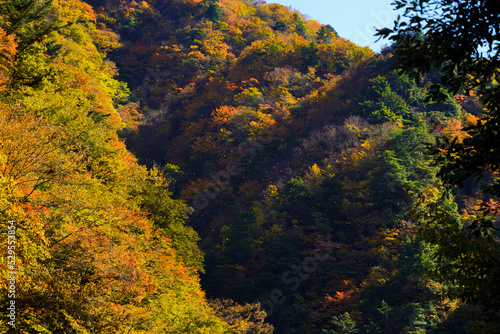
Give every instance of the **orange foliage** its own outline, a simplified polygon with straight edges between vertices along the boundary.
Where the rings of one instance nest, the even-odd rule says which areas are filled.
[[[454,97],[455,101],[461,105],[465,104],[470,96],[474,97],[475,95],[476,97],[476,92],[474,91],[469,91],[468,95],[458,94],[457,93]]]
[[[0,27],[0,92],[5,90],[5,84],[9,81],[8,75],[9,69],[13,62],[13,58],[16,53],[16,49],[17,43],[16,43],[13,35],[6,35],[5,31]]]
[[[114,138],[109,140],[109,143],[112,148],[115,149],[118,154],[117,161],[121,163],[126,163],[124,164],[130,165],[137,162],[137,161],[136,157],[126,150],[125,142],[117,137]]]
[[[500,202],[498,201],[492,200],[494,199],[489,199],[489,200],[486,204],[487,209],[488,209],[492,214],[497,215],[500,213]]]

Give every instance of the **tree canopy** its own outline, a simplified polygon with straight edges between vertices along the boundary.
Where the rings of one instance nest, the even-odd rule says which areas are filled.
[[[499,285],[493,269],[498,257],[496,221],[498,171],[489,165],[477,172],[480,161],[493,161],[497,147],[483,148],[481,140],[495,146],[495,113],[488,105],[486,90],[496,91],[495,75],[479,89],[480,57],[494,59],[496,42],[460,55],[432,49],[434,26],[443,34],[457,17],[468,25],[463,10],[479,15],[484,2],[398,1],[398,5],[408,5],[406,24],[397,23],[397,30],[414,26],[407,40],[422,52],[434,52],[439,62],[419,67],[403,67],[414,52],[399,41],[379,54],[339,36],[333,26],[321,24],[288,7],[257,0],[0,0],[0,247],[6,256],[0,257],[0,273],[3,277],[16,268],[16,332],[35,333],[308,333],[395,333],[469,334],[474,325],[480,334],[494,324],[486,311],[471,319],[462,313],[474,304],[494,308]],[[0,281],[0,307],[5,310],[12,301],[9,282]],[[421,6],[437,11],[427,20],[411,17]],[[449,58],[466,54],[476,59],[455,67]],[[471,36],[482,31],[481,24],[494,22],[493,11],[471,31]],[[435,158],[424,151],[438,139]],[[450,89],[460,74],[465,81],[456,90]],[[0,333],[12,331],[7,322],[0,321]],[[396,61],[407,72],[399,74],[391,67]],[[15,227],[16,248],[9,241]]]
[[[435,203],[427,207],[427,223],[420,232],[425,239],[438,247],[438,257],[448,263],[437,270],[440,276],[453,285],[452,291],[466,302],[487,307],[497,318],[500,307],[499,293],[500,279],[500,246],[498,231],[498,200],[500,196],[500,117],[500,9],[496,1],[488,0],[462,1],[442,0],[404,0],[395,2],[396,9],[404,10],[403,18],[399,19],[392,28],[385,28],[378,31],[378,35],[386,37],[395,42],[396,65],[402,73],[410,74],[418,81],[425,75],[433,80],[429,97],[434,100],[448,99],[448,92],[477,96],[485,107],[478,120],[464,129],[466,136],[440,140],[431,150],[440,168],[439,175],[448,191],[443,195],[457,194],[458,189],[473,179],[480,183],[480,188],[484,193],[478,206],[476,215],[460,219],[446,208]],[[419,203],[424,201],[421,197]]]

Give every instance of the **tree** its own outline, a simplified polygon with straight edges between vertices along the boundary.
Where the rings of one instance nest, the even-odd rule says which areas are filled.
[[[13,63],[16,52],[16,48],[17,44],[14,39],[14,35],[7,35],[4,30],[0,27],[0,92],[4,90],[7,82],[8,84],[9,78],[8,73]]]
[[[387,80],[379,75],[377,78],[370,80],[371,85],[369,89],[368,98],[370,99],[360,103],[361,110],[357,113],[375,122],[383,123],[389,121],[397,121],[401,122],[403,117],[408,113],[409,109],[404,100],[395,92],[391,88]]]
[[[287,24],[285,22],[281,21],[277,21],[274,27],[274,30],[281,31],[286,31],[288,28]]]
[[[328,43],[334,37],[338,37],[338,33],[335,30],[331,25],[327,25],[325,26],[321,26],[321,27],[316,34],[316,36],[317,40],[321,43]]]
[[[43,65],[47,60],[51,60],[53,55],[60,51],[61,47],[58,43],[47,43],[49,37],[52,33],[71,26],[79,21],[89,21],[94,19],[92,10],[89,5],[79,1],[58,1],[46,0],[40,1],[36,0],[14,1],[1,0],[0,5],[0,26],[7,35],[16,35],[17,51],[11,75],[11,86],[16,86],[20,84],[35,86],[41,83],[43,78],[50,74],[51,70]]]
[[[209,5],[208,9],[207,10],[207,16],[211,21],[216,22],[220,21],[223,17],[223,13],[221,8],[217,2],[212,0]]]
[[[306,28],[303,21],[302,21],[300,17],[297,13],[293,13],[293,18],[295,22],[296,31],[300,34],[304,36],[306,32]]]
[[[345,313],[339,316],[340,317],[334,316],[332,318],[331,324],[335,328],[331,330],[323,330],[323,333],[328,334],[354,334],[359,332],[359,331],[356,327],[356,322],[350,318],[349,313],[345,312]]]
[[[421,228],[420,235],[427,241],[436,245],[438,259],[446,261],[437,270],[442,280],[452,283],[454,294],[466,302],[483,306],[498,318],[500,286],[500,245],[497,232],[499,207],[496,200],[500,195],[500,113],[500,48],[499,44],[500,10],[496,1],[490,0],[462,1],[442,0],[397,0],[396,9],[404,9],[403,18],[396,21],[394,27],[381,29],[377,34],[395,42],[396,65],[402,73],[409,74],[419,82],[422,75],[429,74],[436,79],[430,90],[429,99],[437,101],[445,99],[449,91],[453,94],[464,90],[467,95],[473,90],[486,108],[482,117],[476,124],[466,128],[468,138],[448,140],[444,138],[431,150],[440,166],[439,175],[445,187],[441,203],[445,203],[469,178],[487,179],[480,185],[485,194],[476,216],[461,222],[457,214],[440,205],[438,200],[431,201],[420,195],[416,206],[423,204],[428,213],[419,212],[418,217],[427,219],[427,224]]]
[[[260,303],[248,304],[238,304],[230,299],[217,299],[209,301],[209,304],[214,310],[217,316],[221,318],[231,326],[230,328],[234,333],[257,334],[262,334],[273,333],[273,326],[265,322],[266,314],[264,310],[262,310]]]
[[[188,266],[203,272],[203,254],[197,246],[197,242],[200,238],[193,228],[185,224],[185,222],[192,211],[193,210],[180,200],[175,200],[171,198],[171,194],[165,187],[165,179],[155,166],[149,173],[149,179],[145,184],[140,195],[141,201],[140,205],[143,210],[148,213],[150,218],[157,227],[161,228],[166,235],[172,239],[172,246],[182,258],[184,263]]]
[[[0,322],[0,332],[38,333],[67,332],[92,333],[229,333],[229,326],[216,316],[208,305],[192,267],[201,266],[202,254],[196,247],[197,233],[182,224],[190,209],[180,201],[171,200],[168,191],[159,184],[162,179],[138,165],[116,134],[122,123],[114,107],[126,93],[121,84],[113,78],[115,69],[96,48],[100,37],[96,36],[90,6],[77,0],[0,0],[0,81],[7,84],[0,107],[0,248],[16,253],[14,259],[0,261],[0,276],[7,278],[7,273],[15,270],[16,306],[16,329],[10,328],[5,321]],[[8,294],[10,283],[6,279],[0,285],[0,306],[5,309],[9,303]],[[15,231],[15,245],[4,236],[11,235]],[[141,208],[150,209],[146,214]]]

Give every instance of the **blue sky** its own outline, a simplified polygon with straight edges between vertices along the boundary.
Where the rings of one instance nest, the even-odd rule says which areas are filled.
[[[364,46],[368,46],[377,53],[384,44],[389,44],[388,40],[375,43],[376,37],[373,36],[375,32],[374,26],[378,28],[387,27],[392,27],[397,15],[390,4],[394,1],[392,0],[267,0],[268,3],[278,3],[292,8],[323,24],[330,24],[338,32],[340,36],[346,38],[359,45]]]

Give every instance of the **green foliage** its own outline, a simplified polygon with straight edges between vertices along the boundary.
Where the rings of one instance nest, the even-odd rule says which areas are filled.
[[[446,189],[443,199],[444,204],[471,177],[478,179],[484,176],[490,179],[481,186],[482,190],[490,194],[493,198],[486,196],[481,199],[479,214],[464,221],[458,219],[456,212],[449,211],[436,202],[427,200],[422,196],[418,196],[417,205],[425,205],[428,212],[418,214],[426,222],[420,230],[420,236],[437,247],[437,255],[444,262],[437,270],[440,277],[454,286],[451,295],[460,297],[463,301],[482,306],[491,311],[491,318],[498,322],[499,303],[494,291],[499,284],[497,271],[499,258],[498,236],[496,232],[498,221],[498,211],[490,208],[496,205],[500,192],[499,179],[495,174],[499,171],[498,156],[499,129],[498,112],[500,93],[498,86],[500,72],[497,64],[499,60],[498,37],[493,31],[497,29],[499,11],[492,1],[463,2],[457,1],[396,1],[396,7],[404,10],[404,17],[396,22],[394,27],[381,29],[377,34],[387,37],[396,42],[397,66],[403,73],[408,73],[418,81],[422,75],[435,71],[436,82],[431,86],[428,98],[437,101],[448,100],[452,94],[462,91],[468,94],[474,91],[485,107],[482,118],[467,129],[467,138],[439,141],[433,151],[436,161],[440,167],[439,175]],[[438,15],[430,14],[429,10]]]
[[[307,68],[311,66],[315,66],[318,65],[319,61],[318,52],[318,45],[316,41],[312,41],[307,47],[307,45],[302,47],[301,54],[303,58],[304,68]]]
[[[402,249],[398,260],[401,273],[404,277],[415,277],[419,275],[423,272],[429,272],[435,269],[436,263],[434,258],[434,253],[429,245],[417,239],[411,239],[408,237],[402,242]]]
[[[185,223],[193,210],[180,200],[175,200],[170,197],[172,194],[168,189],[163,176],[155,167],[150,172],[149,176],[143,188],[138,196],[141,199],[140,206],[142,210],[149,214],[149,218],[154,222],[155,226],[159,227],[166,235],[172,239],[172,246],[188,267],[196,268],[200,272],[204,272],[203,265],[203,254],[198,247],[197,243],[200,239],[197,233],[189,226]]]
[[[260,89],[253,87],[251,87],[244,90],[240,93],[234,97],[236,103],[252,107],[258,107],[261,99],[263,95],[259,90]]]
[[[0,7],[0,15],[2,18],[0,25],[7,34],[14,34],[18,36],[18,52],[15,57],[15,64],[11,81],[11,85],[16,86],[23,84],[38,85],[44,76],[48,75],[49,71],[45,65],[43,57],[44,46],[43,41],[47,39],[48,35],[59,28],[57,21],[53,22],[44,19],[51,12],[49,0],[41,3],[38,1],[3,1]]]
[[[477,304],[481,303],[487,308],[495,308],[496,300],[492,296],[497,289],[495,284],[497,273],[496,259],[498,255],[498,247],[492,231],[492,221],[487,218],[474,217],[461,221],[455,203],[451,202],[449,197],[443,197],[441,201],[434,201],[426,199],[422,193],[415,198],[415,207],[413,214],[425,223],[419,231],[420,238],[436,246],[436,256],[439,265],[435,268],[434,273],[440,280],[450,284],[449,295],[460,298],[468,303]]]
[[[261,308],[259,303],[240,305],[229,299],[217,299],[209,301],[209,303],[216,313],[219,316],[229,324],[234,333],[249,334],[273,334],[273,327],[265,322],[266,314]]]
[[[0,120],[0,213],[2,220],[0,231],[5,237],[8,227],[5,221],[14,220],[16,231],[16,260],[9,266],[5,259],[0,262],[0,272],[5,278],[8,271],[16,270],[16,332],[147,333],[230,333],[229,325],[219,318],[207,304],[194,267],[202,268],[202,254],[196,245],[197,233],[183,224],[190,209],[179,200],[172,200],[169,193],[163,186],[163,178],[154,170],[149,174],[124,147],[116,132],[123,126],[115,107],[127,98],[128,92],[125,85],[115,79],[116,69],[105,57],[98,46],[102,36],[93,23],[94,13],[88,5],[78,1],[54,1],[47,2],[2,1],[0,8],[0,24],[16,36],[18,49],[1,30],[2,55],[10,62],[13,54],[15,71],[8,72],[10,85],[2,96]],[[9,303],[7,282],[0,284],[0,303],[5,309]],[[12,328],[5,322],[0,323],[0,332],[8,332]],[[147,219],[141,207],[149,209],[151,220]],[[2,237],[2,247],[6,248],[6,238]]]
[[[298,33],[302,35],[305,35],[306,31],[306,28],[303,21],[296,12],[295,14],[294,12],[293,18],[295,22],[295,28]]]
[[[211,0],[209,6],[207,10],[207,16],[212,22],[216,22],[220,21],[223,17],[222,9],[216,1]]]
[[[316,36],[317,41],[321,43],[326,43],[330,42],[332,38],[334,38],[338,37],[338,33],[335,30],[331,25],[322,25],[320,29],[317,31]]]
[[[401,122],[403,118],[409,112],[409,108],[403,99],[393,91],[385,78],[379,76],[376,78],[371,80],[371,85],[369,89],[367,98],[370,99],[360,103],[361,109],[359,113],[362,116],[370,119],[378,123],[382,123],[390,121],[397,121]]]
[[[420,190],[433,183],[436,172],[436,168],[432,164],[431,157],[425,154],[427,145],[432,144],[434,140],[433,136],[429,132],[427,125],[424,122],[416,120],[417,124],[413,127],[404,130],[397,134],[393,140],[395,153],[399,160],[400,164],[404,166],[410,172],[403,181],[407,188],[411,190]]]
[[[477,257],[475,271],[493,264],[481,247],[495,252],[495,237],[486,243],[477,242],[477,233],[494,235],[494,218],[473,224],[481,210],[473,209],[474,198],[438,200],[440,191],[431,157],[425,154],[426,144],[455,133],[466,139],[460,126],[474,120],[455,102],[425,103],[425,95],[436,73],[425,77],[421,86],[389,69],[394,61],[389,51],[379,56],[340,37],[331,26],[323,26],[281,5],[244,0],[230,1],[169,0],[145,2],[92,1],[99,13],[79,1],[25,2],[7,0],[0,15],[1,74],[0,155],[0,206],[2,218],[16,217],[22,226],[22,303],[29,306],[22,315],[22,329],[28,332],[73,331],[96,333],[271,333],[273,327],[265,323],[265,308],[278,333],[388,333],[445,331],[453,318],[457,301],[425,299],[447,289],[461,294],[456,268]],[[450,215],[453,228],[473,230],[470,234],[442,234],[443,224],[423,233],[420,222],[432,221],[433,205]],[[422,199],[409,218],[407,193],[422,193]],[[243,304],[218,299],[207,303],[199,281],[199,272],[204,289],[213,297],[229,297]],[[139,166],[117,133],[150,168]],[[446,249],[434,246],[445,235],[453,236]],[[133,95],[115,76],[129,83]],[[11,22],[18,22],[16,30],[8,31]],[[466,254],[454,245],[473,249]],[[464,207],[471,216],[457,214]],[[447,275],[438,268],[452,268]],[[21,76],[13,78],[14,68]]]

